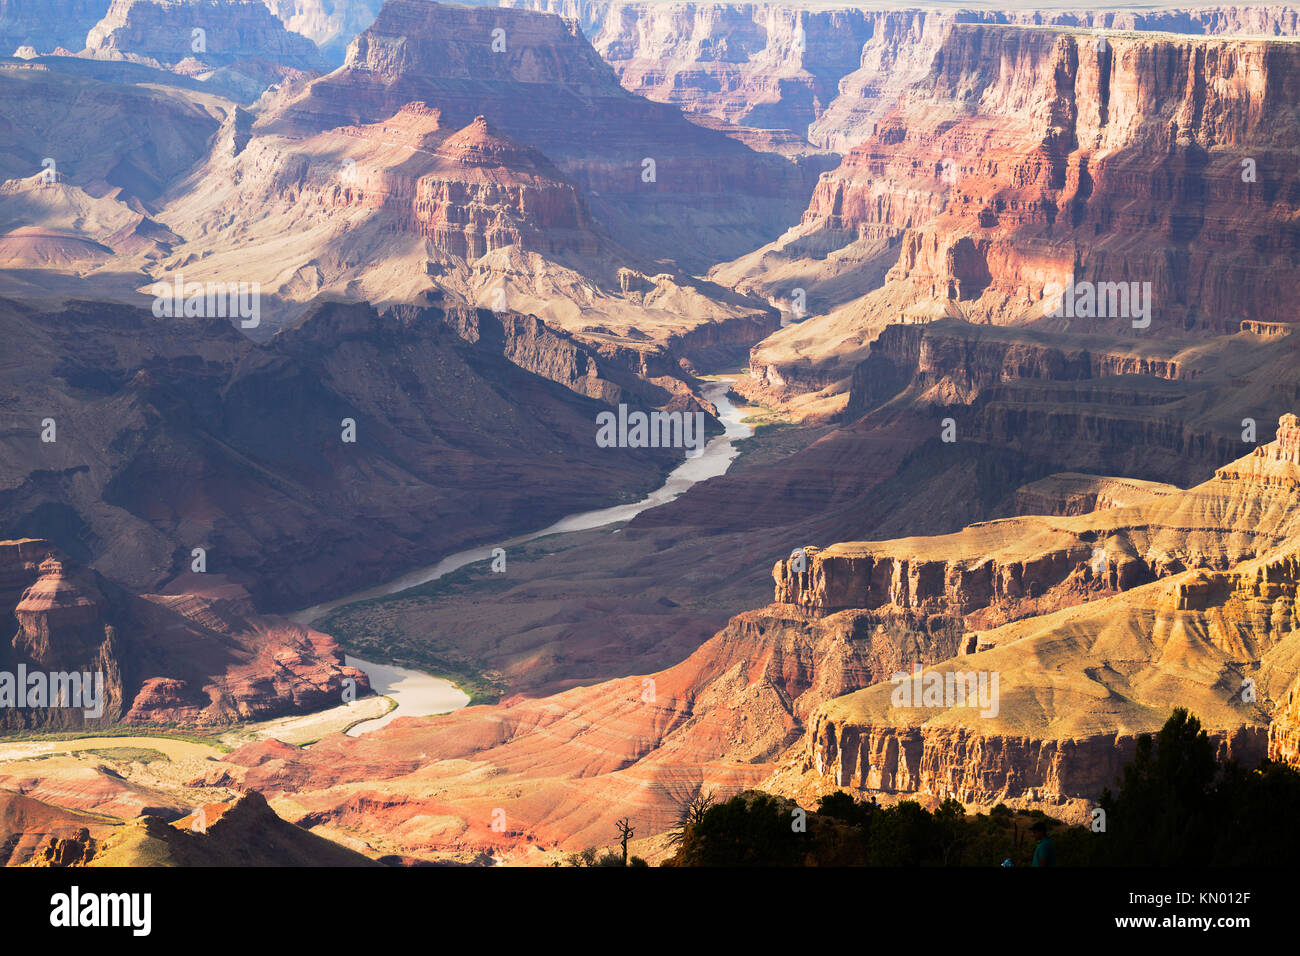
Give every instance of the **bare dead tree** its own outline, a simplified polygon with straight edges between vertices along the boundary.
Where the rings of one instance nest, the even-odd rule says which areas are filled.
[[[619,832],[621,841],[623,866],[628,866],[628,840],[634,836],[634,830],[630,824],[629,819],[626,817],[616,822],[616,826]]]

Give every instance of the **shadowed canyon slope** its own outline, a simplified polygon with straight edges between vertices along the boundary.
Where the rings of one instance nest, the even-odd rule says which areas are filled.
[[[262,609],[296,608],[343,587],[375,583],[490,535],[530,530],[552,518],[654,487],[673,459],[669,450],[632,449],[610,456],[594,443],[595,414],[605,406],[586,393],[622,395],[616,383],[600,381],[597,358],[533,321],[527,340],[537,352],[536,368],[564,381],[563,385],[525,371],[505,358],[506,338],[484,323],[436,308],[380,314],[365,305],[327,305],[264,346],[251,343],[224,319],[163,319],[125,307],[80,305],[52,314],[9,304],[0,313],[8,338],[26,345],[4,368],[3,470],[4,534],[48,538],[73,557],[135,590],[154,590],[188,572],[193,547],[207,549],[207,572],[246,587]],[[47,418],[56,422],[53,442],[40,438]],[[540,485],[549,491],[540,502],[531,489]],[[355,442],[347,441],[348,422],[355,423]]]
[[[193,583],[191,592],[136,595],[63,557],[49,540],[0,541],[0,610],[17,628],[0,655],[8,674],[17,668],[102,675],[103,685],[86,706],[57,706],[55,699],[2,710],[5,728],[54,729],[108,728],[118,723],[221,724],[331,706],[341,699],[347,681],[361,695],[369,689],[366,675],[344,663],[338,644],[326,635],[279,618],[257,614],[243,589],[236,586]]]

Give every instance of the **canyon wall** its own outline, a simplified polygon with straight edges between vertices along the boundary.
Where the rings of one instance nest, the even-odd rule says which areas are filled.
[[[949,560],[908,557],[886,554],[825,554],[813,547],[804,548],[808,570],[802,572],[792,569],[793,558],[778,562],[774,569],[776,603],[796,604],[818,615],[853,608],[877,609],[883,607],[962,615],[996,604],[1040,596],[1059,585],[1092,559],[1093,542],[1081,540],[1019,560],[988,560],[976,563],[965,557]],[[1103,586],[1126,588],[1149,578],[1149,573],[1137,562],[1124,561],[1107,570]]]
[[[780,330],[752,352],[751,375],[777,402],[802,392],[844,391],[873,338],[889,324],[922,324],[944,319],[1055,330],[1069,334],[1163,343],[1182,333],[1205,339],[1290,322],[1289,304],[1300,292],[1300,233],[1296,229],[1300,119],[1295,106],[1300,46],[1278,41],[1113,34],[1101,37],[1068,29],[953,24],[924,79],[909,88],[837,170],[821,178],[801,223],[776,242],[712,271],[715,280],[788,306],[797,288],[811,317]]]
[[[398,306],[393,314],[414,316],[414,321],[441,321],[454,330],[464,340],[482,349],[495,349],[515,366],[557,383],[578,394],[614,406],[625,403],[634,407],[693,411],[701,409],[714,416],[717,410],[694,394],[681,377],[680,359],[669,349],[629,349],[613,343],[586,342],[563,331],[550,328],[535,316],[450,306],[438,311],[412,306]]]
[[[1228,5],[1157,10],[1030,10],[962,9],[959,4],[886,10],[867,4],[800,5],[796,3],[626,2],[619,0],[502,0],[501,5],[546,11],[577,20],[603,58],[613,66],[625,87],[648,97],[745,125],[793,130],[818,145],[844,153],[868,138],[874,124],[907,86],[923,77],[947,30],[955,23],[1017,24],[1228,36],[1292,36],[1300,32],[1300,9],[1288,4]]]
[[[884,697],[877,695],[870,715],[853,716],[852,697],[831,703],[814,717],[801,764],[804,772],[844,787],[928,795],[986,804],[1010,798],[1049,804],[1095,798],[1104,787],[1113,787],[1124,763],[1132,758],[1137,737],[1125,717],[1104,732],[1084,732],[1081,728],[1097,723],[1072,721],[1069,707],[1055,710],[1051,719],[1073,728],[1070,732],[1026,734],[981,728],[981,721],[956,709],[903,716],[880,712]],[[1293,665],[1297,618],[1297,561],[1294,551],[1253,563],[1246,570],[1183,575],[1159,602],[1151,633],[1157,649],[1151,668],[1161,668],[1159,646],[1166,621],[1187,630],[1194,646],[1208,637],[1211,644],[1192,652],[1248,660],[1249,664],[1232,663],[1222,678],[1241,713],[1225,726],[1222,713],[1209,718],[1207,728],[1222,761],[1235,760],[1250,768],[1265,757],[1297,764],[1295,684],[1279,694]],[[1102,675],[1116,663],[1097,665],[1097,657],[1068,663],[1067,641],[1057,641],[1053,667],[1090,666],[1087,672],[1111,686],[1112,704],[1122,712],[1127,700],[1153,693],[1155,685],[1140,686],[1131,679],[1118,686]],[[1219,687],[1197,688],[1191,696],[1167,696],[1156,714],[1179,704],[1203,713],[1219,695]],[[1002,707],[1015,707],[1015,696],[1027,693],[1023,674],[1002,670]],[[1123,625],[1100,608],[1086,627]],[[1043,648],[1028,645],[1019,652],[1031,659]],[[954,666],[980,668],[980,657]],[[1253,674],[1249,683],[1238,675]]]
[[[956,799],[964,803],[986,806],[1009,800],[1023,800],[1048,809],[1081,799],[1094,799],[1106,788],[1114,788],[1124,766],[1135,756],[1137,734],[1103,734],[1067,739],[1042,739],[1009,735],[984,735],[967,729],[841,725],[819,713],[810,732],[806,762],[835,785],[855,789]],[[1266,755],[1269,734],[1265,728],[1249,727],[1210,733],[1219,761],[1234,760],[1244,766],[1255,766]]]
[[[1300,376],[1293,371],[1295,344],[1290,337],[1272,338],[1249,333],[1205,339],[1186,334],[1139,340],[971,324],[953,318],[926,323],[888,326],[870,344],[870,354],[853,369],[843,420],[852,421],[905,405],[924,417],[931,441],[937,443],[950,421],[949,439],[961,445],[974,443],[1041,462],[1045,470],[1027,480],[1055,472],[1079,470],[1082,460],[1095,472],[1187,486],[1203,479],[1222,462],[1242,455],[1252,440],[1267,441],[1271,422],[1300,397]],[[929,459],[936,463],[948,456],[935,449]],[[1237,363],[1233,375],[1223,374],[1228,362]],[[1241,388],[1244,381],[1260,382],[1259,388]]]
[[[940,676],[973,672],[1000,678],[988,712],[951,699],[900,695],[897,679],[827,702],[815,715],[792,773],[836,786],[943,797],[984,804],[1010,799],[1057,805],[1095,798],[1131,757],[1138,734],[1155,731],[1173,706],[1185,706],[1202,719],[1224,758],[1252,766],[1265,756],[1296,761],[1294,662],[1300,624],[1300,519],[1293,502],[1300,480],[1300,419],[1289,413],[1279,421],[1277,439],[1218,469],[1213,479],[1185,491],[1162,487],[1141,489],[1136,502],[1073,517],[1008,519],[973,525],[954,535],[808,548],[775,566],[776,602],[831,616],[853,608],[947,616],[963,634],[959,655],[931,669]]]
[[[797,6],[752,4],[637,4],[611,3],[592,44],[615,69],[626,89],[684,109],[707,113],[740,125],[793,130],[802,136],[838,95],[840,80],[858,67],[867,53],[864,48],[882,26],[885,15],[851,10],[800,10]]]
[[[0,0],[0,56],[12,56],[18,47],[29,46],[39,53],[50,53],[59,48],[75,51],[83,49],[88,31],[106,15],[112,0]]]
[[[1063,588],[1095,597],[1132,588],[1194,568],[1221,569],[1265,555],[1300,529],[1289,499],[1298,478],[1300,421],[1290,413],[1279,421],[1277,439],[1217,470],[1213,478],[1185,491],[1163,486],[1135,497],[1135,503],[1061,518],[1030,516],[980,523],[949,535],[803,548],[774,565],[774,602],[798,605],[819,616],[851,608],[877,609],[883,606],[965,616],[979,610],[1045,596]],[[1258,571],[1268,580],[1268,566]]]
[[[1230,5],[1159,10],[963,10],[959,6],[882,10],[850,3],[801,9],[798,4],[686,2],[667,4],[613,0],[506,0],[475,5],[516,7],[550,13],[575,20],[628,90],[745,125],[792,130],[841,153],[861,142],[894,96],[923,74],[945,30],[954,22],[1017,23],[1213,35],[1295,36],[1300,13],[1286,4]],[[45,54],[59,47],[75,51],[86,45],[86,35],[115,7],[150,4],[158,0],[6,0],[0,7],[0,45],[6,55],[23,44]],[[374,22],[383,4],[377,0],[259,0],[291,32],[309,38],[332,63],[341,62],[347,45]]]
[[[310,39],[333,64],[341,63],[347,46],[355,36],[372,24],[382,4],[382,0],[263,0],[268,9],[283,22],[287,29]]]
[[[1300,250],[1292,227],[1294,166],[1290,159],[1300,142],[1295,104],[1300,80],[1300,48],[1288,43],[1113,36],[1100,49],[1094,37],[1046,30],[957,25],[951,30],[930,72],[816,190],[803,222],[862,236],[889,234],[899,253],[885,283],[905,283],[919,298],[953,303],[972,320],[1008,322],[1042,303],[1049,283],[1149,281],[1152,315],[1117,317],[1179,327],[1235,331],[1241,319],[1279,319],[1298,291],[1281,281]],[[1134,323],[1101,315],[1094,324],[1120,332]],[[1247,160],[1258,178],[1242,174]]]
[[[968,404],[985,391],[1015,380],[1050,382],[1084,382],[1121,376],[1141,376],[1171,382],[1193,382],[1204,373],[1197,367],[1182,364],[1172,350],[1144,352],[1126,343],[1082,336],[1038,335],[942,321],[928,324],[888,325],[872,344],[871,355],[854,370],[852,392],[845,416],[857,417],[909,385],[924,393],[941,385],[950,402]]]
[[[92,56],[137,58],[170,66],[190,58],[217,65],[248,57],[264,57],[286,66],[311,68],[323,65],[315,45],[308,38],[287,29],[260,0],[113,0],[106,14],[86,35],[84,47]]]
[[[1287,690],[1285,697],[1279,706],[1268,729],[1267,754],[1269,759],[1300,767],[1300,679]]]

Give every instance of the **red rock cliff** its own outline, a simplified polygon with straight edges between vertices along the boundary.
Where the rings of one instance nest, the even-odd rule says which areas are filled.
[[[898,243],[898,257],[886,280],[924,298],[953,303],[972,320],[1006,322],[1039,308],[1047,283],[1074,281],[1150,281],[1153,323],[1234,332],[1242,319],[1284,319],[1297,293],[1296,245],[1287,224],[1295,216],[1293,150],[1300,141],[1300,50],[1293,43],[1109,35],[1103,41],[1084,33],[958,24],[950,29],[927,74],[877,126],[873,135],[817,186],[804,223]],[[1089,320],[1096,328],[1130,326],[1127,317]],[[1255,182],[1242,175],[1246,160],[1253,164]]]

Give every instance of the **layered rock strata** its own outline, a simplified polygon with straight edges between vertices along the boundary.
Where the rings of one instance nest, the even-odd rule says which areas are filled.
[[[1148,493],[1137,503],[1071,518],[1019,518],[977,525],[952,536],[816,549],[776,566],[777,600],[824,613],[845,607],[909,609],[964,621],[961,655],[902,681],[897,679],[827,702],[814,717],[793,774],[843,787],[954,798],[984,804],[1009,799],[1059,804],[1096,797],[1131,754],[1137,734],[1154,731],[1173,706],[1189,706],[1219,743],[1220,756],[1251,766],[1267,755],[1293,760],[1294,658],[1297,646],[1297,491],[1300,487],[1300,420],[1288,413],[1279,423],[1277,440],[1218,470],[1213,480],[1183,492]],[[954,700],[943,688],[965,683],[971,674],[997,679],[991,701]],[[915,694],[899,696],[904,684],[915,685]]]
[[[1099,36],[1074,30],[955,24],[946,34],[924,78],[903,93],[835,172],[821,178],[801,224],[773,244],[714,271],[715,279],[763,295],[788,310],[800,289],[805,320],[762,342],[752,356],[753,375],[775,393],[843,389],[867,345],[886,325],[956,318],[979,324],[1028,324],[1070,332],[1141,340],[1181,331],[1202,337],[1235,333],[1253,323],[1287,322],[1298,253],[1292,232],[1296,140],[1288,85],[1300,66],[1300,48],[1289,42],[1114,33]]]

